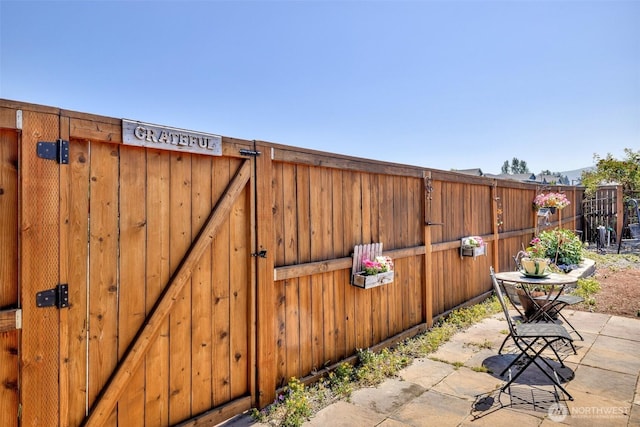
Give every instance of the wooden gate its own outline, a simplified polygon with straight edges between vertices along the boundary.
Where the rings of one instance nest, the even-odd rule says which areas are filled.
[[[246,141],[225,142],[221,157],[129,146],[120,143],[121,121],[102,118],[102,124],[77,114],[42,107],[42,111],[21,111],[19,194],[20,216],[20,297],[23,313],[20,384],[21,426],[122,425],[158,426],[175,424],[205,414],[215,422],[256,405],[256,279],[258,266],[256,224],[255,157],[241,154],[238,147],[253,155],[255,145]],[[3,349],[13,340],[1,335]]]

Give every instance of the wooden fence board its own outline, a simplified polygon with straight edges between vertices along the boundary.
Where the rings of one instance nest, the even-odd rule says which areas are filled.
[[[18,150],[17,134],[14,130],[5,131],[0,129],[0,246],[2,253],[0,260],[0,309],[17,309],[18,305]],[[0,383],[4,385],[0,387],[0,425],[14,427],[18,426],[19,381],[18,338],[19,334],[15,327],[15,311],[12,324],[5,330],[0,329]]]
[[[50,114],[41,114],[25,111],[23,115],[24,123],[20,151],[20,174],[22,181],[19,193],[21,210],[20,219],[21,240],[20,245],[20,296],[23,313],[23,326],[21,340],[21,372],[20,393],[22,425],[37,425],[46,423],[53,414],[58,414],[59,394],[58,372],[59,356],[59,315],[55,308],[36,308],[35,296],[37,292],[53,288],[59,283],[59,188],[58,184],[59,174],[57,162],[36,158],[36,146],[39,141],[55,141],[59,136],[59,116]]]
[[[205,250],[193,273],[192,279],[191,336],[191,385],[191,414],[200,414],[212,408],[212,371],[214,366],[212,352],[212,328],[213,324],[212,305],[213,288],[212,283],[212,251],[210,245]],[[213,166],[212,157],[206,156],[192,156],[192,181],[191,188],[192,194],[191,241],[195,240],[197,236],[197,231],[202,228],[213,206],[212,197],[212,176]]]
[[[249,375],[248,370],[250,366],[248,340],[250,316],[249,309],[249,285],[251,281],[249,276],[251,257],[251,247],[249,227],[250,201],[248,188],[244,188],[237,198],[232,208],[230,220],[230,234],[232,245],[230,249],[230,273],[231,277],[230,302],[231,334],[231,399],[248,394]]]
[[[118,359],[121,359],[145,319],[145,299],[144,286],[146,273],[144,263],[139,261],[146,258],[146,247],[147,221],[145,205],[139,201],[146,199],[146,158],[144,150],[122,148],[120,152],[120,201],[119,277],[120,281],[118,303]],[[144,423],[144,396],[145,374],[144,369],[138,369],[121,397],[118,407],[118,424],[135,424],[139,425]]]
[[[231,346],[230,342],[231,328],[230,307],[231,303],[230,288],[230,220],[226,219],[221,224],[213,241],[212,260],[213,288],[213,356],[216,363],[213,372],[213,404],[218,406],[231,400]],[[216,159],[214,163],[214,174],[212,186],[212,200],[220,200],[227,184],[233,175],[231,171],[234,166],[229,159]]]
[[[153,150],[147,150],[147,175],[153,178],[147,180],[146,202],[147,212],[147,246],[154,249],[146,253],[146,288],[145,315],[149,316],[153,309],[170,277],[169,252],[170,238],[169,234],[170,214],[170,157],[161,151]],[[159,324],[157,336],[151,344],[145,356],[145,425],[169,425],[169,357],[169,324],[168,320],[164,320]]]

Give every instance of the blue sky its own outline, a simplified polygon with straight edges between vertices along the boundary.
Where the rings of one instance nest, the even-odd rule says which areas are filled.
[[[124,118],[247,139],[257,139],[300,147],[445,170],[480,167],[485,173],[499,173],[503,162],[516,157],[527,162],[531,171],[565,171],[592,165],[594,153],[622,158],[624,148],[640,149],[640,1],[144,1],[0,1],[0,97],[120,118]]]

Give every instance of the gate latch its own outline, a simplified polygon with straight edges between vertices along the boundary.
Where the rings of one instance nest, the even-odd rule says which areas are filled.
[[[39,292],[36,295],[36,304],[38,308],[48,307],[67,308],[69,305],[68,288],[68,284],[58,284],[55,288]]]
[[[260,250],[259,252],[253,253],[251,255],[252,257],[256,257],[265,258],[267,257],[267,251],[265,250]]]
[[[69,142],[59,138],[56,142],[44,142],[40,141],[37,143],[36,152],[37,156],[40,158],[57,161],[60,164],[69,164]]]

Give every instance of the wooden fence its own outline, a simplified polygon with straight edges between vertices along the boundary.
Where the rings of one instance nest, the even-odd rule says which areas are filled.
[[[489,265],[505,271],[513,268],[511,257],[542,228],[560,227],[580,230],[582,222],[582,188],[553,187],[566,194],[573,204],[541,223],[531,204],[543,187],[320,152],[264,142],[221,137],[219,154],[184,152],[178,145],[206,138],[187,134],[173,146],[162,130],[147,139],[150,146],[124,144],[126,129],[121,120],[0,99],[0,240],[3,256],[0,265],[0,377],[0,425],[40,425],[155,425],[215,423],[251,407],[262,407],[273,401],[277,390],[293,376],[311,381],[337,362],[354,357],[358,348],[378,348],[428,329],[440,315],[490,295]],[[367,290],[350,285],[353,246],[380,241],[395,264],[394,282]],[[486,256],[460,257],[460,238],[479,234],[487,243]],[[42,307],[48,294],[60,307]],[[53,156],[43,152],[42,147],[51,147]]]

